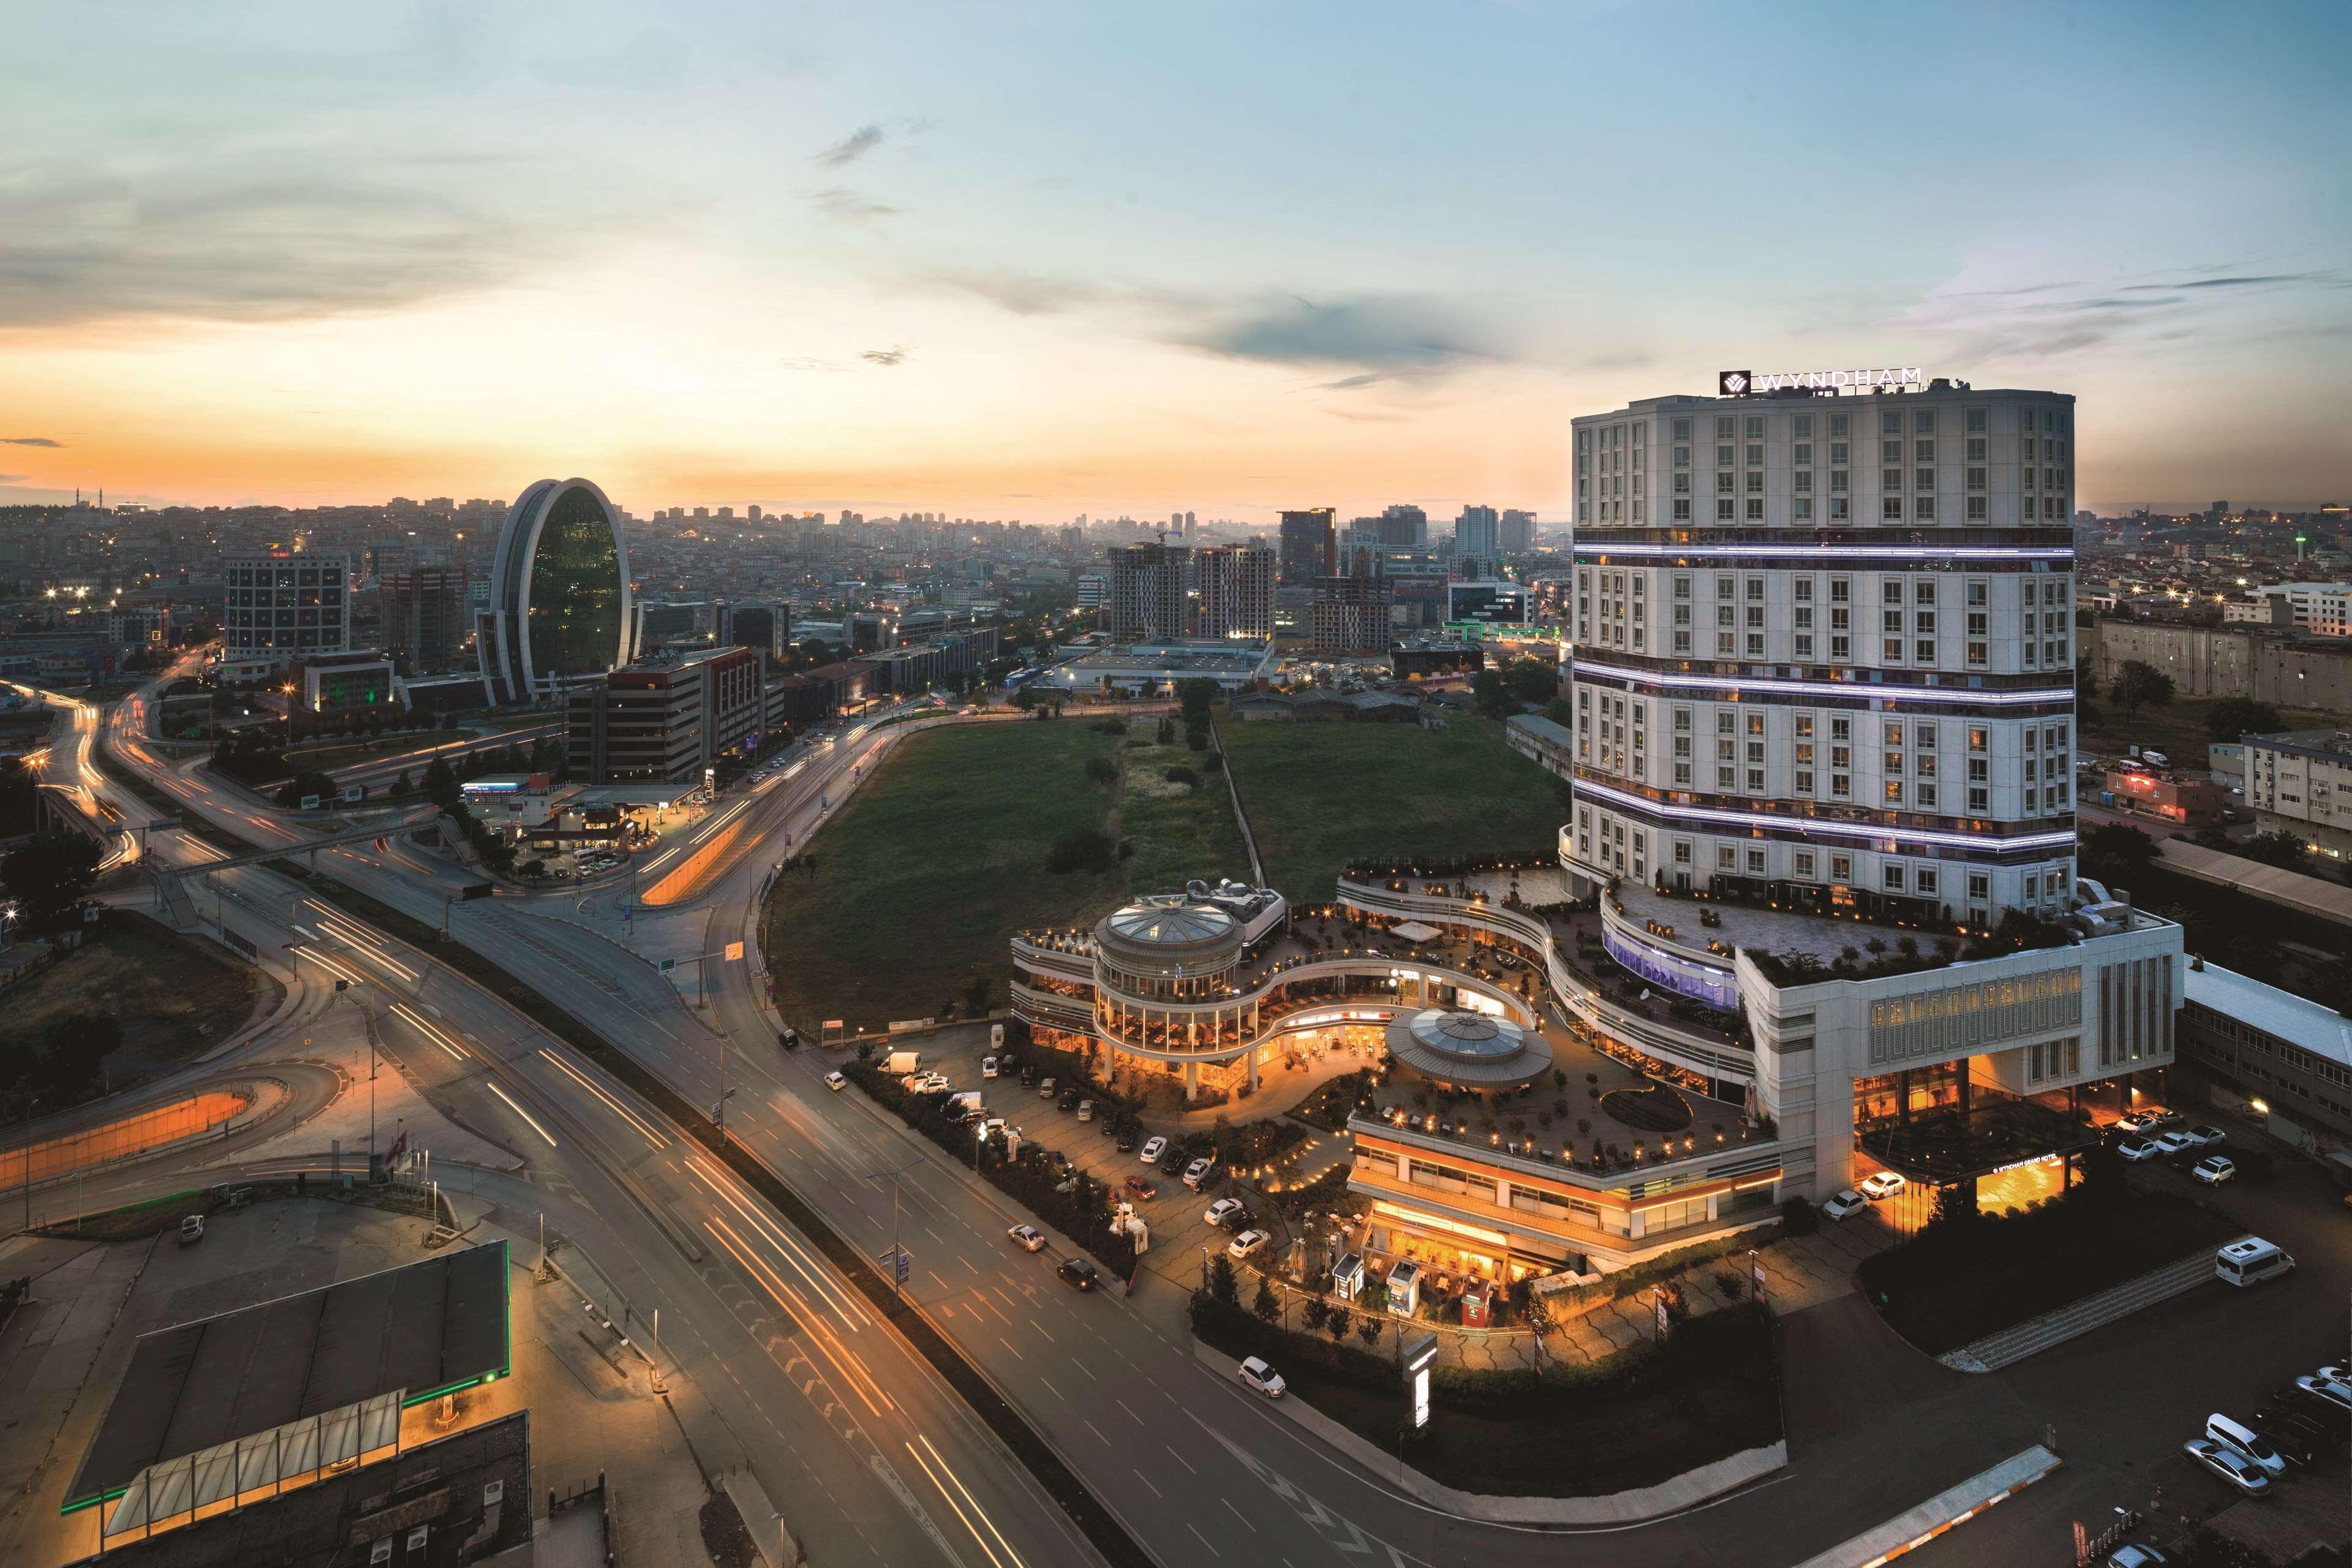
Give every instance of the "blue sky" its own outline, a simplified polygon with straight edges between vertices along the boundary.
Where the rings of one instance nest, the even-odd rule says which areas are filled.
[[[2352,498],[2344,453],[2352,159],[2338,85],[2352,10],[2337,5],[1238,5],[94,6],[35,0],[0,65],[0,496],[44,496],[79,483],[160,500],[320,501],[409,493],[508,496],[541,472],[590,473],[632,507],[729,502],[1055,519],[1126,510],[1261,519],[1283,505],[1486,502],[1561,511],[1567,419],[1634,397],[1708,388],[1714,370],[1892,363],[2082,396],[2082,499],[2093,505]]]

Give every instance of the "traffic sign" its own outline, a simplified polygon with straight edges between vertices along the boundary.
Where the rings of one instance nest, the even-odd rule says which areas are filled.
[[[724,955],[728,962],[739,962],[744,957],[744,943],[739,940],[726,944]]]
[[[904,1285],[909,1279],[911,1268],[911,1256],[903,1246],[895,1246],[885,1252],[879,1260],[890,1266],[899,1285]]]
[[[677,962],[675,958],[664,958],[659,960],[659,972],[666,974],[675,971]]]
[[[156,832],[173,830],[177,828],[181,824],[175,819],[157,819],[150,822],[147,826],[147,832]]]

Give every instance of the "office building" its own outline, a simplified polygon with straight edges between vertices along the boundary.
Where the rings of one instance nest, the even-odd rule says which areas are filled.
[[[1327,507],[1280,512],[1279,517],[1279,585],[1307,587],[1318,577],[1338,575],[1336,510]]]
[[[1381,542],[1389,546],[1418,549],[1427,543],[1427,520],[1425,511],[1421,507],[1406,504],[1396,504],[1385,508],[1380,519],[1376,520]]]
[[[1449,626],[1471,624],[1485,626],[1525,626],[1528,619],[1528,595],[1525,585],[1507,581],[1455,581],[1446,584],[1445,621]]]
[[[572,681],[602,674],[625,664],[634,653],[633,598],[621,519],[601,489],[586,479],[541,480],[527,489],[507,513],[496,548],[487,607],[475,615],[478,658],[487,685],[498,703],[527,703],[558,698]]]
[[[1498,524],[1499,548],[1502,553],[1508,555],[1527,553],[1533,549],[1536,519],[1533,512],[1522,510],[1506,510],[1501,513]]]
[[[230,558],[224,562],[223,660],[230,666],[267,664],[279,669],[294,658],[344,651],[352,646],[351,561],[347,552],[328,550]]]
[[[666,644],[694,639],[701,604],[695,602],[670,602],[637,600],[633,606],[635,621],[632,647],[638,658],[647,655]]]
[[[2194,957],[2186,974],[2186,1003],[2180,1017],[2179,1043],[2182,1058],[2228,1089],[2230,1108],[2254,1118],[2273,1137],[2316,1152],[2326,1144],[2352,1144],[2352,1046],[2342,1017],[2334,1008],[2261,983]]]
[[[1484,562],[1493,562],[1501,552],[1499,517],[1495,508],[1480,505],[1465,505],[1454,525],[1454,552],[1457,557],[1470,557]]]
[[[2288,606],[2287,622],[2298,630],[2313,635],[2337,637],[2352,635],[2352,584],[2301,582],[2263,585],[2253,592],[2263,599]],[[2233,619],[2225,613],[2225,620]]]
[[[1109,574],[1099,572],[1086,572],[1078,574],[1075,583],[1076,605],[1082,609],[1098,609],[1108,602],[1111,580]]]
[[[1317,581],[1309,611],[1309,648],[1317,657],[1327,658],[1387,655],[1391,646],[1391,589],[1387,578],[1375,575],[1322,577]]]
[[[289,664],[293,710],[314,715],[396,709],[401,706],[394,667],[390,659],[364,650],[297,658]]]
[[[1229,638],[1269,639],[1273,636],[1276,602],[1276,552],[1273,548],[1252,545],[1207,546],[1193,552],[1199,592],[1193,603],[1193,634],[1206,639]]]
[[[782,604],[719,604],[717,613],[717,641],[719,646],[753,647],[761,653],[769,668],[776,668],[790,651],[791,616],[789,606]]]
[[[2326,729],[2243,737],[2244,800],[2255,811],[2257,830],[2263,833],[2290,832],[2315,852],[2340,861],[2352,852],[2352,730]]]
[[[1110,592],[1103,617],[1103,628],[1114,642],[1132,643],[1179,640],[1189,634],[1187,583],[1190,552],[1181,547],[1145,542],[1110,550]]]
[[[469,632],[467,575],[462,568],[428,564],[403,568],[385,574],[380,597],[383,650],[413,674],[437,674],[455,668]]]
[[[724,753],[755,744],[765,728],[766,711],[759,652],[740,647],[703,650],[615,669],[600,678],[573,685],[568,701],[567,748],[571,771],[582,781],[596,784],[632,783],[698,784]]]

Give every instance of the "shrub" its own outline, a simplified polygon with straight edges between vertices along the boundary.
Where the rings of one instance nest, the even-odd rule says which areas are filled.
[[[1128,726],[1124,721],[1115,718],[1106,718],[1096,721],[1089,727],[1096,731],[1108,735],[1118,736],[1124,735],[1128,731]]]
[[[1199,785],[1202,776],[1192,769],[1180,765],[1171,765],[1162,769],[1162,777],[1168,782],[1190,787]]]
[[[1812,1234],[1818,1229],[1819,1218],[1817,1212],[1805,1197],[1792,1195],[1784,1200],[1780,1207],[1781,1223],[1785,1232],[1791,1236],[1805,1236]]]
[[[1108,836],[1097,829],[1082,828],[1074,831],[1055,842],[1047,854],[1044,868],[1050,874],[1062,875],[1076,872],[1097,873],[1109,869],[1117,861],[1117,848]]]
[[[1089,759],[1085,765],[1085,774],[1090,782],[1100,784],[1115,784],[1120,775],[1118,765],[1108,758],[1097,756]]]

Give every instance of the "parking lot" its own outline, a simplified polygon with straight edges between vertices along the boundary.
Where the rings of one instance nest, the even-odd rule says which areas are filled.
[[[1013,1075],[984,1079],[982,1060],[992,1053],[986,1025],[953,1026],[903,1046],[918,1053],[921,1069],[943,1074],[954,1093],[979,1091],[989,1117],[1001,1118],[1026,1142],[1064,1153],[1077,1169],[1119,1191],[1150,1229],[1143,1266],[1188,1289],[1199,1282],[1204,1247],[1223,1251],[1241,1226],[1212,1227],[1203,1216],[1218,1197],[1242,1196],[1256,1225],[1272,1231],[1272,1239],[1251,1261],[1270,1268],[1287,1256],[1289,1231],[1255,1196],[1244,1191],[1221,1166],[1196,1193],[1182,1183],[1183,1160],[1171,1160],[1158,1167],[1144,1164],[1138,1151],[1121,1153],[1115,1145],[1114,1123],[1106,1116],[1086,1123],[1058,1103],[1059,1090],[1049,1100]],[[1144,1122],[1140,1137],[1166,1136],[1174,1143],[1187,1135],[1205,1144],[1210,1121],[1192,1125]],[[1332,1136],[1316,1131],[1302,1148],[1311,1159]],[[1139,1177],[1157,1189],[1151,1198],[1126,1191],[1125,1183]],[[1053,1059],[1051,1053],[1031,1052],[1033,1061]],[[887,1047],[877,1048],[877,1062],[887,1056]]]

